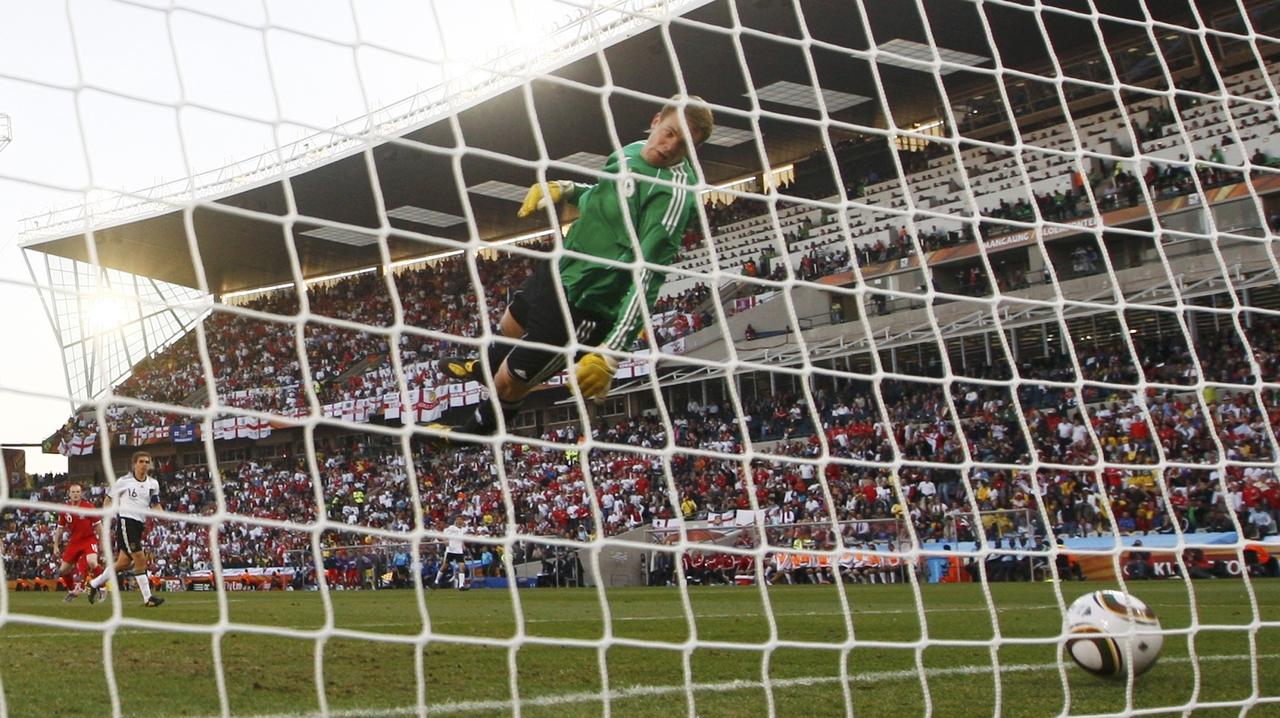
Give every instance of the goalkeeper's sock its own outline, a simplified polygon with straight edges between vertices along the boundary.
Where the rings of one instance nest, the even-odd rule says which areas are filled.
[[[58,580],[59,584],[69,592],[74,590],[75,586],[70,574],[61,575]]]
[[[493,402],[486,400],[480,403],[473,414],[465,423],[458,427],[458,430],[463,432],[482,435],[489,435],[497,432],[498,427]],[[509,426],[518,412],[523,402],[519,401],[510,402],[499,400],[504,422]]]
[[[89,582],[92,588],[100,588],[109,581],[111,570],[104,570]],[[122,577],[125,574],[121,573]]]
[[[135,575],[135,579],[144,601],[150,600],[151,596],[151,591],[150,578],[148,573],[145,572],[141,574]]]
[[[490,342],[485,352],[485,357],[491,374],[495,376],[507,357],[516,347],[516,345],[500,340],[495,340]]]

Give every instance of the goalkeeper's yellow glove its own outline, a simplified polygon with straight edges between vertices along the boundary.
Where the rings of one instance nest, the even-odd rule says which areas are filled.
[[[610,356],[594,353],[590,353],[579,360],[575,370],[578,387],[584,398],[602,400],[607,396],[613,379],[618,369],[618,362]]]
[[[544,183],[537,183],[531,186],[518,212],[518,217],[523,218],[528,216],[536,210],[555,205],[563,199],[573,198],[577,188],[573,182],[565,180],[556,180],[545,183],[547,191],[544,195]]]

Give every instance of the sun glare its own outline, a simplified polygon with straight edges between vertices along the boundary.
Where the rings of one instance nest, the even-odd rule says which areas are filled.
[[[114,297],[103,297],[93,298],[90,302],[86,314],[88,328],[94,333],[102,333],[116,329],[128,320],[128,309],[125,303]]]

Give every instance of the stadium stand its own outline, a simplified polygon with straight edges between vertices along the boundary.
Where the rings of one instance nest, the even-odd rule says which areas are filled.
[[[745,423],[752,440],[772,447],[774,458],[754,460],[749,483],[740,460],[677,452],[671,463],[674,495],[658,458],[623,450],[600,451],[587,458],[597,479],[593,498],[573,448],[556,450],[512,443],[503,446],[504,469],[520,532],[586,542],[597,530],[592,514],[599,510],[605,535],[615,535],[682,514],[689,520],[711,520],[752,506],[750,490],[767,525],[794,532],[794,525],[841,523],[853,544],[895,539],[906,515],[921,540],[972,540],[974,507],[982,517],[988,538],[1028,543],[1054,537],[1159,533],[1233,530],[1230,513],[1257,539],[1274,532],[1280,520],[1280,483],[1271,467],[1270,427],[1280,422],[1280,394],[1264,391],[1266,407],[1255,405],[1252,378],[1227,333],[1191,352],[1168,342],[1138,343],[1145,379],[1171,388],[1145,397],[1113,387],[1134,382],[1140,369],[1114,349],[1081,355],[1086,394],[1036,383],[1072,381],[1074,370],[1063,357],[1026,366],[1016,405],[1005,387],[956,381],[950,391],[958,423],[938,386],[886,381],[879,391],[894,439],[908,464],[898,473],[838,461],[887,462],[894,453],[869,383],[853,383],[817,393],[818,418],[834,461],[820,465],[801,461],[821,456],[821,443],[802,398],[787,394],[760,397],[746,407]],[[236,523],[237,516],[306,524],[317,517],[317,494],[303,456],[245,459],[220,466],[228,521],[219,535],[224,567],[300,565],[311,540],[306,532]],[[405,532],[413,527],[413,509],[403,457],[387,438],[355,433],[318,446],[317,459],[324,511],[335,523]],[[474,449],[444,458],[425,450],[414,455],[414,474],[427,525],[443,525],[453,513],[462,513],[479,536],[507,520],[491,452]],[[40,548],[50,543],[52,524],[44,512],[11,510],[3,518],[8,576],[48,576],[57,562]],[[210,569],[208,527],[197,523],[160,520],[148,538],[163,575],[178,577]],[[742,440],[729,406],[693,404],[673,417],[675,447],[741,455]],[[218,509],[213,484],[205,467],[176,468],[171,460],[158,466],[166,508],[205,517]],[[596,438],[621,446],[660,447],[668,440],[659,420],[641,417],[599,422]],[[1224,494],[1215,471],[1185,467],[1165,471],[1166,496],[1154,471],[1143,468],[1163,453],[1169,460],[1191,465],[1214,462],[1220,444],[1233,460],[1258,464],[1228,467]],[[1280,325],[1273,321],[1253,326],[1264,382],[1278,381]],[[362,532],[331,531],[324,538],[333,553],[368,540]],[[57,501],[65,484],[65,477],[44,479],[31,498]],[[977,465],[968,477],[975,491],[970,505],[958,465],[966,449]],[[1070,469],[1095,463],[1091,431],[1109,462],[1134,468]],[[577,431],[570,426],[548,431],[541,438],[573,447]],[[1196,400],[1197,362],[1213,384]],[[1027,472],[1033,451],[1040,461],[1065,467]],[[830,536],[805,537],[819,548],[833,546]],[[818,470],[826,477],[829,499],[816,480]],[[1104,491],[1112,505],[1109,517],[1099,497]],[[1040,502],[1052,525],[1042,526]],[[100,500],[101,483],[89,492]]]
[[[651,417],[598,419],[597,438],[616,444],[742,454],[742,430],[776,457],[744,467],[735,459],[676,452],[668,482],[660,461],[624,449],[589,456],[599,480],[591,493],[574,451],[507,444],[503,456],[517,527],[528,534],[585,541],[599,529],[612,536],[675,517],[707,520],[756,507],[770,526],[791,527],[831,520],[847,525],[850,543],[894,540],[905,516],[922,540],[972,540],[974,510],[992,519],[980,528],[993,540],[1008,535],[1030,550],[1032,541],[1107,533],[1231,530],[1230,514],[1257,534],[1280,521],[1280,489],[1271,468],[1230,468],[1225,495],[1214,472],[1192,468],[1225,452],[1231,461],[1270,462],[1280,395],[1251,388],[1280,374],[1280,329],[1274,319],[1249,319],[1257,378],[1232,328],[1195,329],[1196,345],[1143,332],[1134,337],[1135,357],[1119,342],[1076,347],[1084,393],[1061,386],[1078,378],[1068,353],[1019,358],[1017,367],[993,362],[985,378],[1023,377],[1015,398],[1007,387],[957,380],[947,394],[936,384],[898,381],[834,383],[815,390],[820,432],[795,388],[752,395],[739,425],[730,406],[714,401],[673,413],[672,437]],[[816,280],[860,268],[867,271],[916,256],[998,238],[1037,218],[1056,223],[1139,205],[1145,198],[1166,199],[1240,182],[1250,168],[1276,165],[1280,130],[1258,107],[1180,98],[1171,107],[1161,97],[1026,131],[1020,138],[1030,162],[986,147],[930,147],[902,183],[869,169],[846,182],[851,204],[844,216],[779,195],[774,214],[762,201],[747,199],[705,207],[712,242],[691,230],[677,269],[722,272],[726,315],[779,297],[768,283],[750,283],[743,294],[731,277]],[[298,299],[290,289],[250,297],[239,305],[248,313],[214,312],[203,323],[213,380],[225,405],[294,417],[310,412],[298,358],[305,354],[318,404],[375,399],[398,389],[385,334],[342,326],[349,321],[386,329],[396,314],[382,274],[369,272],[307,287],[311,319],[297,332]],[[350,526],[403,531],[415,525],[407,482],[415,475],[425,521],[432,526],[461,511],[479,534],[506,520],[497,467],[486,450],[465,450],[446,463],[421,450],[410,468],[388,439],[354,430],[326,441],[318,458],[321,506],[306,462],[286,446],[281,455],[225,460],[219,465],[227,514],[305,524],[321,513]],[[515,255],[475,261],[489,313],[481,318],[466,263],[459,258],[422,262],[393,274],[406,328],[399,345],[409,389],[442,385],[435,360],[468,349],[413,330],[477,337],[481,320],[493,324],[535,260]],[[113,391],[121,397],[199,407],[207,401],[205,373],[193,331],[140,363]],[[667,284],[654,314],[659,346],[701,331],[718,332],[712,288],[695,276],[676,276]],[[305,532],[235,524],[220,534],[224,565],[301,565],[310,540]],[[175,521],[149,534],[159,565],[170,575],[209,570],[208,530],[203,524]],[[49,523],[41,512],[10,511],[3,519],[6,544],[24,549],[6,554],[10,576],[45,575],[53,567],[31,559],[49,539]],[[207,467],[176,467],[170,462],[160,467],[166,506],[179,513],[207,516],[218,508]],[[180,422],[183,416],[114,405],[106,416],[113,435]],[[1072,165],[1075,149],[1122,154],[1133,137],[1153,160],[1142,167]],[[1231,93],[1266,99],[1266,87],[1256,69],[1224,78]],[[1103,271],[1097,249],[1081,246],[1060,276],[1086,276]],[[949,290],[979,296],[991,291],[977,268],[958,269]],[[352,558],[337,551],[368,539],[362,533],[333,531],[324,538],[334,562]],[[97,425],[94,413],[73,416],[53,439],[64,443]],[[573,421],[535,428],[543,440],[574,444]],[[897,474],[840,461],[889,462],[894,456],[889,434],[908,463]],[[997,278],[1000,291],[1018,293],[1038,281],[1013,270]],[[831,536],[785,527],[798,546],[831,547]],[[1142,468],[1161,458],[1183,464],[1160,477]],[[909,235],[903,187],[910,191],[918,236]],[[1142,397],[1132,391],[1138,377],[1161,387]],[[52,482],[32,496],[57,497],[63,482]],[[1027,471],[1032,456],[1061,468]],[[1083,469],[1100,459],[1131,468]],[[968,457],[978,464],[966,478],[956,467]],[[824,441],[834,461],[814,465]],[[1187,132],[1195,158],[1179,157]],[[1111,516],[1102,509],[1101,492],[1111,499]],[[895,311],[875,297],[879,315]],[[851,320],[832,309],[831,324]]]
[[[1197,191],[1184,158],[1161,156],[1161,144],[1176,136],[1179,122],[1188,129],[1198,159],[1195,170],[1204,189],[1240,182],[1242,174],[1216,165],[1271,164],[1280,156],[1280,126],[1265,122],[1256,105],[1233,107],[1230,121],[1213,102],[1178,103],[1177,114],[1160,99],[1147,99],[1126,108],[1087,116],[1074,123],[1085,151],[1114,151],[1133,127],[1145,153],[1170,163],[1148,162],[1142,178],[1153,198],[1169,198]],[[290,289],[245,301],[254,317],[217,311],[204,321],[214,379],[225,405],[289,415],[307,412],[292,325],[299,306]],[[745,200],[707,207],[719,272],[782,280],[790,269],[798,279],[813,281],[853,269],[837,214],[780,199],[776,226],[762,201]],[[308,287],[308,303],[319,320],[304,324],[304,345],[318,402],[322,405],[374,396],[397,390],[384,336],[324,323],[323,317],[385,328],[393,316],[391,301],[376,272]],[[886,213],[883,208],[906,209],[898,180],[868,181],[874,173],[853,180],[861,194],[847,214],[858,266],[865,270],[916,255],[918,246],[928,253],[973,242],[972,226],[960,219],[968,214],[966,197],[956,191],[962,170],[948,149],[937,147],[923,170],[905,177],[917,208],[957,219],[932,219],[913,241],[900,214]],[[1012,153],[1001,159],[983,147],[960,152],[963,171],[985,220],[979,225],[985,240],[1019,228],[999,221],[1033,222],[1033,204],[1046,221],[1065,221],[1092,213],[1078,173],[1069,166],[1074,139],[1071,124],[1059,123],[1027,133],[1021,141],[1031,147],[1062,151],[1025,164],[1029,185],[1023,181]],[[470,337],[480,334],[466,263],[454,258],[401,270],[394,275],[406,326]],[[200,407],[207,397],[194,331],[135,366],[131,375],[114,389],[118,395],[145,400]],[[719,332],[708,286],[697,278],[676,276],[666,286],[654,321],[659,345],[705,330]],[[1096,166],[1086,179],[1102,212],[1136,205],[1142,200],[1134,168]],[[532,269],[530,258],[516,255],[477,262],[492,324],[505,308],[504,291]],[[410,388],[439,384],[432,362],[460,348],[407,332],[400,343]],[[119,410],[111,416],[113,432],[171,424],[181,418],[143,410]],[[677,268],[704,272],[713,266],[710,250],[702,236],[692,232]],[[1223,78],[1231,93],[1252,96],[1266,94],[1260,73],[1256,69]],[[981,295],[989,291],[979,267],[961,270],[947,288],[961,294]],[[1096,250],[1081,248],[1068,277],[1103,271]],[[69,420],[53,443],[66,442],[94,425],[96,417],[84,413]],[[998,277],[1001,291],[1015,291],[1039,280],[1011,268]],[[750,307],[780,296],[770,285],[758,284],[750,288]],[[879,295],[873,299],[881,314],[892,308]],[[726,299],[725,312],[735,314],[738,306]],[[1239,135],[1240,143],[1224,144],[1224,139]]]

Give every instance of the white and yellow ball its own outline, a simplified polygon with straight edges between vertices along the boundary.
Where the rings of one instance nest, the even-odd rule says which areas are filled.
[[[1142,674],[1154,665],[1161,651],[1163,640],[1159,621],[1152,610],[1140,599],[1115,590],[1100,590],[1082,596],[1073,602],[1067,613],[1065,630],[1067,635],[1066,650],[1080,667],[1095,675],[1121,678],[1129,675],[1125,663],[1131,660],[1134,676]]]

